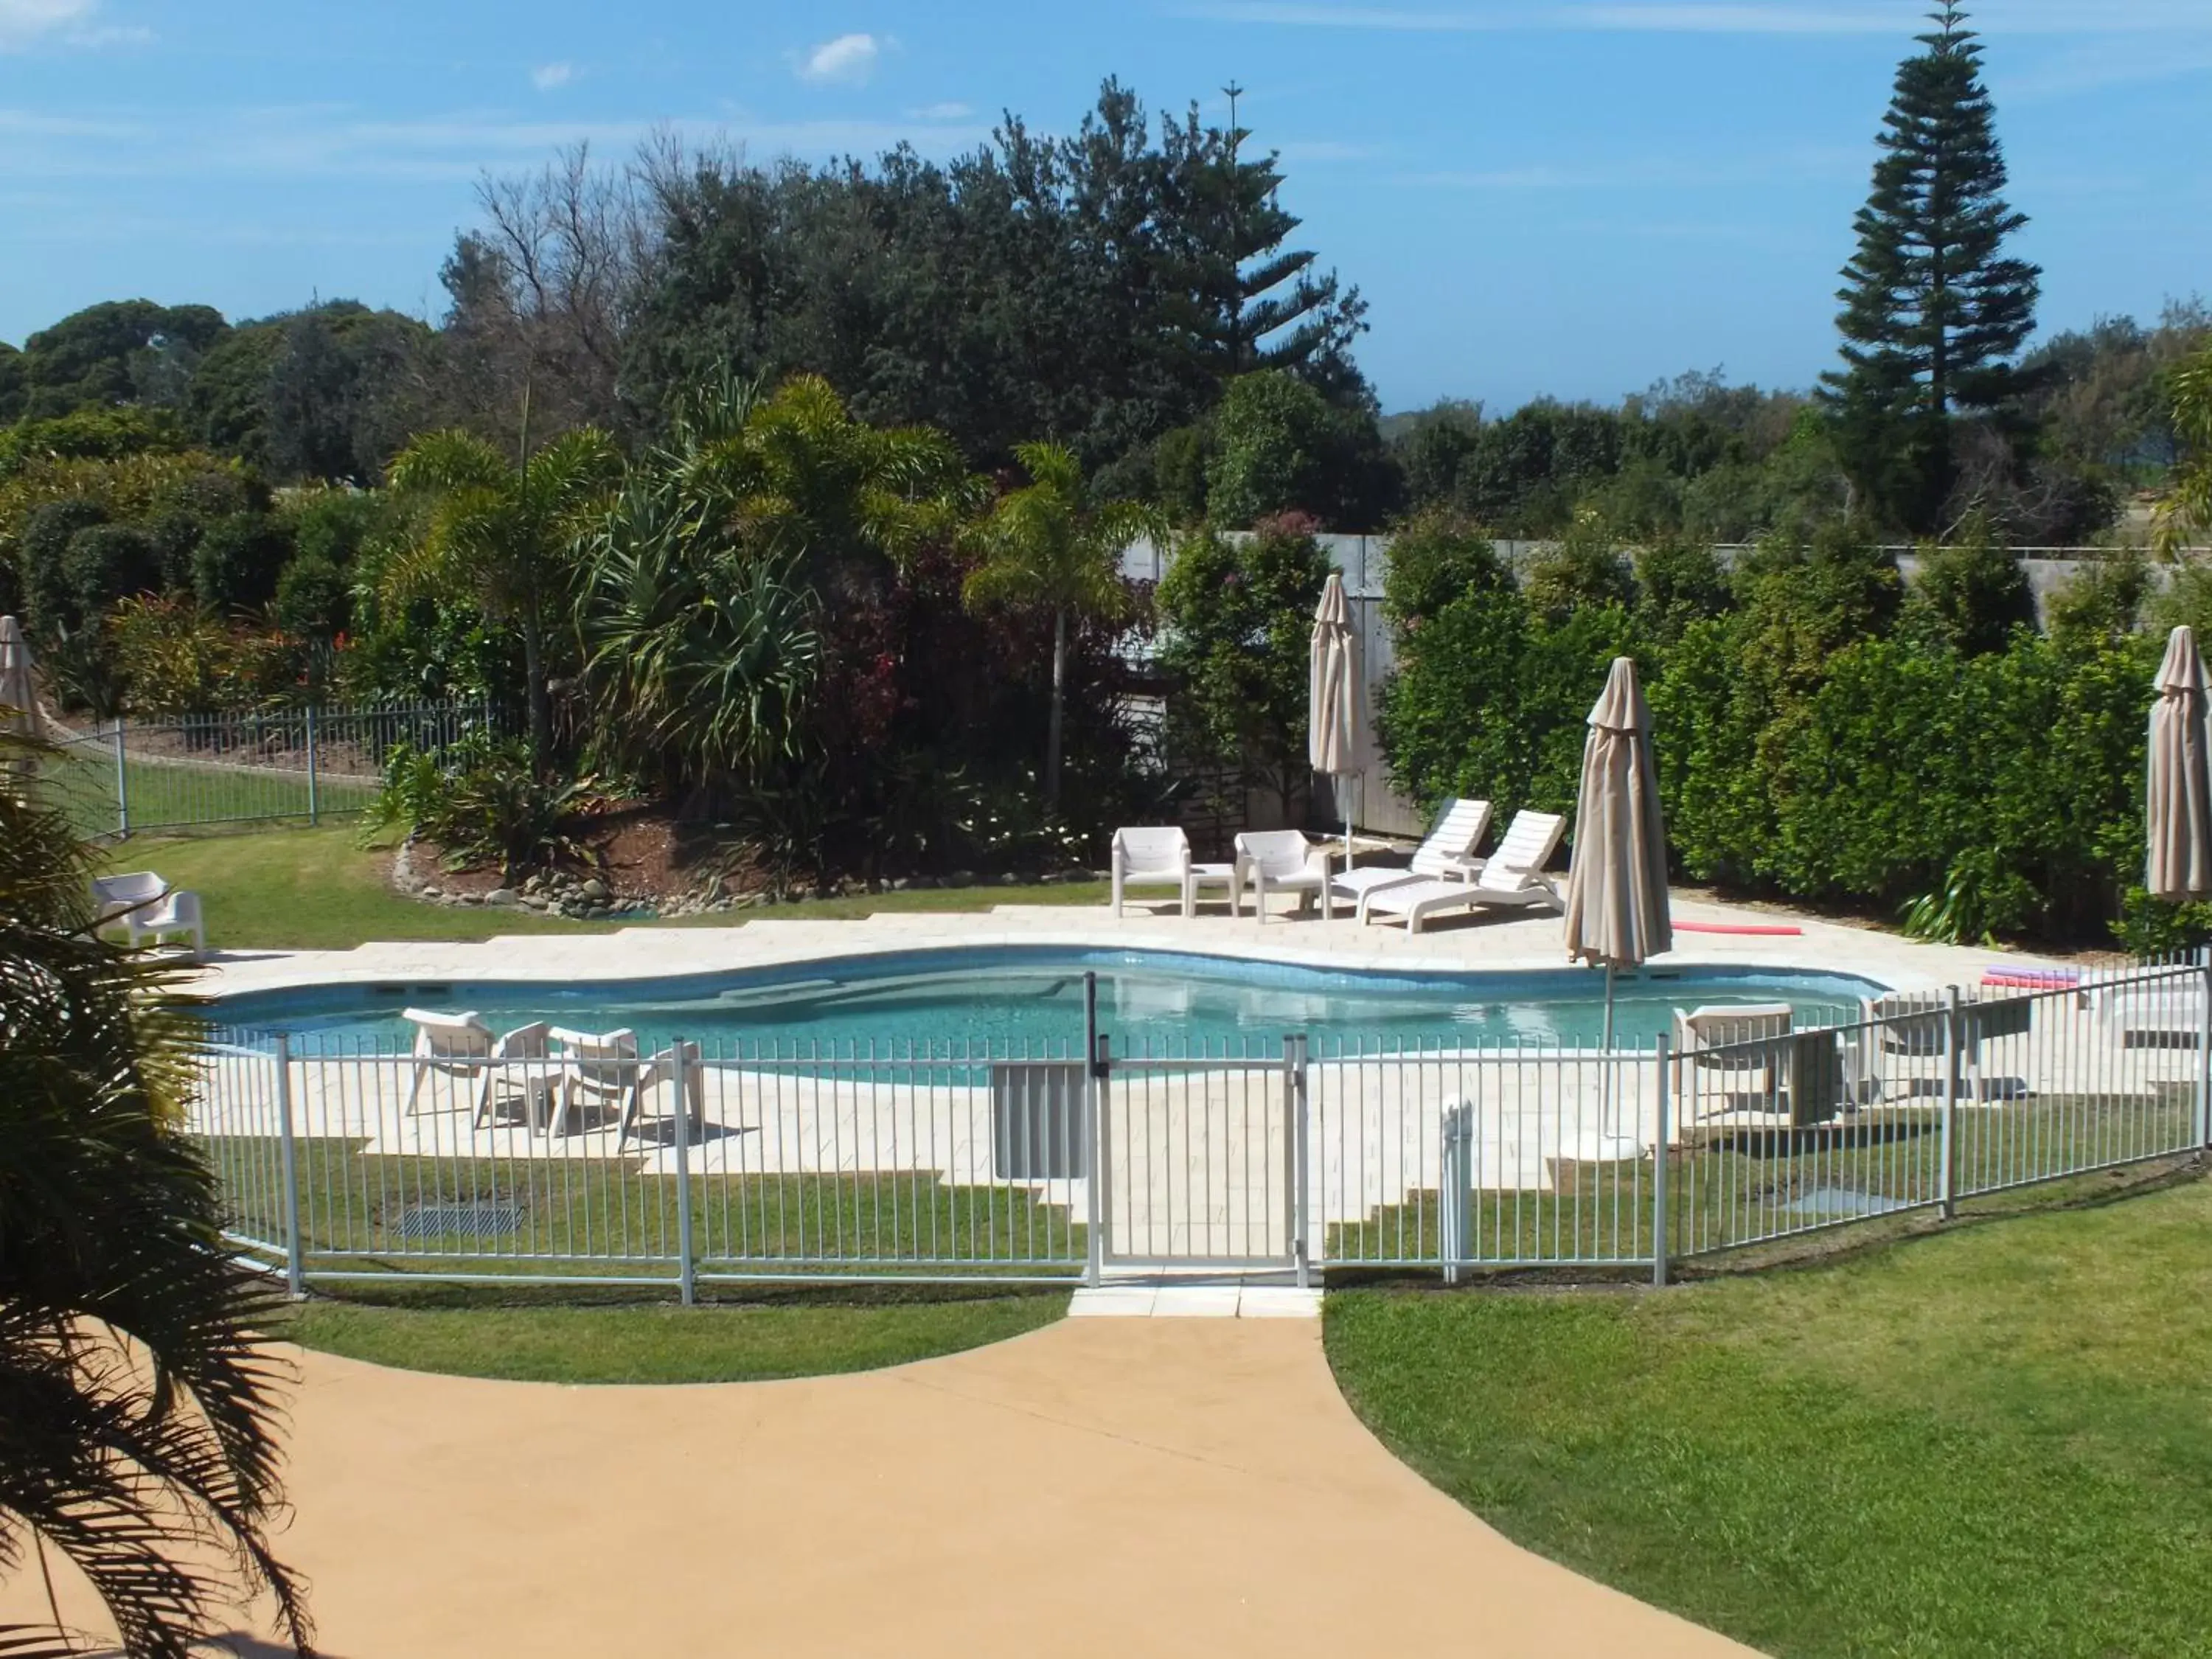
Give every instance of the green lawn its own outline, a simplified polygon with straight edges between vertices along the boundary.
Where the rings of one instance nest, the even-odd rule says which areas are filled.
[[[506,933],[608,932],[619,924],[581,922],[520,910],[450,908],[401,898],[384,882],[382,856],[357,848],[352,825],[195,836],[133,837],[110,854],[118,869],[150,868],[203,896],[211,949],[348,949],[370,939],[479,939]],[[1091,904],[1103,902],[1108,891],[1102,883],[917,890],[783,905],[757,914],[777,919],[851,917],[876,912],[979,910],[1006,903]],[[738,925],[744,915],[696,917],[665,925]]]
[[[1658,1292],[1352,1291],[1328,1300],[1327,1348],[1347,1398],[1384,1441],[1436,1483],[1519,1542],[1784,1659],[1855,1656],[2185,1656],[2212,1650],[2212,1183],[2201,1181],[2075,1208],[2002,1215],[1796,1271],[1718,1279]]]
[[[157,763],[126,759],[124,781],[131,823],[139,830],[289,817],[305,819],[311,805],[305,770],[233,765],[197,765],[182,762]],[[113,834],[119,823],[116,771],[111,758],[78,750],[54,763],[48,775],[80,830],[87,835]],[[325,775],[319,777],[314,803],[318,810],[335,815],[359,812],[376,799],[381,782],[377,778]]]
[[[399,1306],[320,1299],[302,1305],[280,1334],[310,1348],[397,1367],[466,1376],[574,1383],[667,1383],[744,1381],[851,1371],[907,1363],[1010,1338],[1048,1324],[1065,1314],[1066,1291],[966,1296],[947,1291],[872,1294],[862,1288],[830,1301],[815,1296],[757,1304],[711,1306]]]

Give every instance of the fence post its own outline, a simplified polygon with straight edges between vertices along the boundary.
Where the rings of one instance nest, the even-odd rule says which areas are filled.
[[[684,1041],[680,1036],[672,1038],[670,1050],[673,1107],[679,1263],[679,1291],[681,1305],[690,1306],[696,1304],[696,1267],[689,1157],[690,1132],[690,1059]]]
[[[1090,1175],[1088,1205],[1087,1270],[1093,1285],[1102,1282],[1111,1208],[1110,1164],[1109,1156],[1111,1143],[1110,1034],[1098,1034],[1088,1068],[1096,1130],[1096,1158]]]
[[[311,828],[319,824],[318,762],[317,726],[315,705],[310,702],[305,711],[305,733],[307,783],[308,816]]]
[[[2198,1148],[2212,1146],[2212,946],[2198,947],[2200,1015],[2197,1038],[2197,1072],[2195,1103],[2194,1139]]]
[[[1310,1288],[1311,1279],[1307,1194],[1308,1181],[1308,1120],[1310,1101],[1309,1038],[1303,1033],[1291,1039],[1293,1045],[1290,1143],[1286,1150],[1292,1190],[1288,1211],[1296,1286],[1300,1289]]]
[[[131,832],[130,823],[125,751],[125,721],[119,712],[114,718],[113,727],[118,838],[126,839]]]
[[[286,1273],[289,1294],[295,1300],[305,1298],[304,1249],[301,1225],[301,1206],[297,1173],[296,1138],[290,1078],[289,1036],[281,1033],[275,1038],[275,1060],[280,1126],[280,1146],[285,1231]]]
[[[1442,1119],[1442,1147],[1438,1226],[1443,1283],[1455,1286],[1462,1277],[1462,1266],[1471,1255],[1472,1150],[1474,1131],[1474,1108],[1460,1097],[1452,1097],[1444,1105]]]
[[[1655,1288],[1663,1288],[1670,1282],[1671,1221],[1669,1187],[1673,1091],[1671,1042],[1668,1035],[1663,1032],[1656,1038],[1656,1074],[1657,1091],[1654,1174],[1652,1193],[1652,1282]]]
[[[1085,1170],[1086,1247],[1085,1285],[1096,1288],[1103,1282],[1103,1239],[1101,1231],[1101,1189],[1105,1148],[1101,1129],[1101,1054],[1097,1028],[1097,987],[1095,970],[1085,974],[1084,1132],[1086,1157]]]
[[[1958,1183],[1956,1135],[1959,1102],[1963,1085],[1962,1055],[1965,1020],[1959,987],[1948,987],[1945,998],[1946,1081],[1940,1123],[1939,1164],[1939,1216],[1947,1221],[1955,1218]]]

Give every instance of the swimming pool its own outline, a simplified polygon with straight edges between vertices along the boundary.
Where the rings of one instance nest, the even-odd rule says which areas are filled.
[[[1036,946],[927,951],[851,957],[676,978],[538,984],[514,981],[423,981],[320,986],[219,998],[212,1013],[221,1025],[257,1032],[285,1032],[315,1048],[404,1045],[412,1030],[398,1016],[408,1006],[476,1011],[497,1030],[538,1019],[592,1031],[629,1026],[649,1049],[680,1036],[730,1052],[742,1044],[809,1047],[866,1043],[1081,1049],[1085,974],[1097,975],[1100,1029],[1114,1036],[1116,1051],[1235,1047],[1300,1032],[1322,1041],[1447,1039],[1456,1044],[1585,1045],[1601,1041],[1603,1015],[1602,975],[1578,969],[1471,973],[1331,969],[1205,955]],[[1674,1010],[1711,1005],[1787,1001],[1804,1017],[1856,1018],[1859,999],[1885,988],[1851,975],[1686,967],[1620,975],[1616,990],[1616,1042],[1642,1048],[1670,1026]]]

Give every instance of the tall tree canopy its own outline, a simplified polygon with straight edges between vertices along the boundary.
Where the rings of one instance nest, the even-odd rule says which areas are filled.
[[[57,417],[84,407],[140,403],[165,405],[179,403],[197,361],[228,329],[222,313],[200,304],[167,307],[143,299],[103,302],[86,308],[27,338],[21,354],[23,414],[33,418]]]
[[[2027,222],[2003,198],[2007,173],[1981,74],[1981,48],[1958,7],[1948,3],[1932,16],[1934,32],[1917,37],[1924,50],[1900,64],[1881,134],[1870,195],[1856,218],[1856,247],[1838,293],[1844,367],[1824,376],[1825,392],[1838,416],[1844,461],[1876,511],[1914,531],[1934,529],[1954,478],[1950,426],[1955,413],[1997,410],[2021,386],[2013,361],[2033,328],[2039,268],[2005,252],[2006,241]]]

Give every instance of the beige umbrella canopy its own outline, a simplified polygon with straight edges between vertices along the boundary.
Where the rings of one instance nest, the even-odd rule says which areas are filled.
[[[2147,842],[2146,886],[2153,896],[2175,902],[2212,894],[2212,745],[2208,745],[2206,670],[2190,627],[2174,627],[2154,682],[2158,695],[2149,717],[2146,824]]]
[[[30,651],[18,621],[12,616],[0,616],[0,730],[35,737],[39,732]]]
[[[1310,763],[1315,771],[1332,777],[1345,824],[1347,852],[1351,843],[1352,815],[1345,798],[1346,781],[1360,772],[1361,686],[1358,646],[1340,573],[1330,573],[1316,614],[1310,649]]]
[[[1672,935],[1668,897],[1665,830],[1650,736],[1650,717],[1631,658],[1614,659],[1603,692],[1589,715],[1565,904],[1565,939],[1570,957],[1607,968],[1606,1042],[1612,1043],[1613,971],[1671,949]]]

